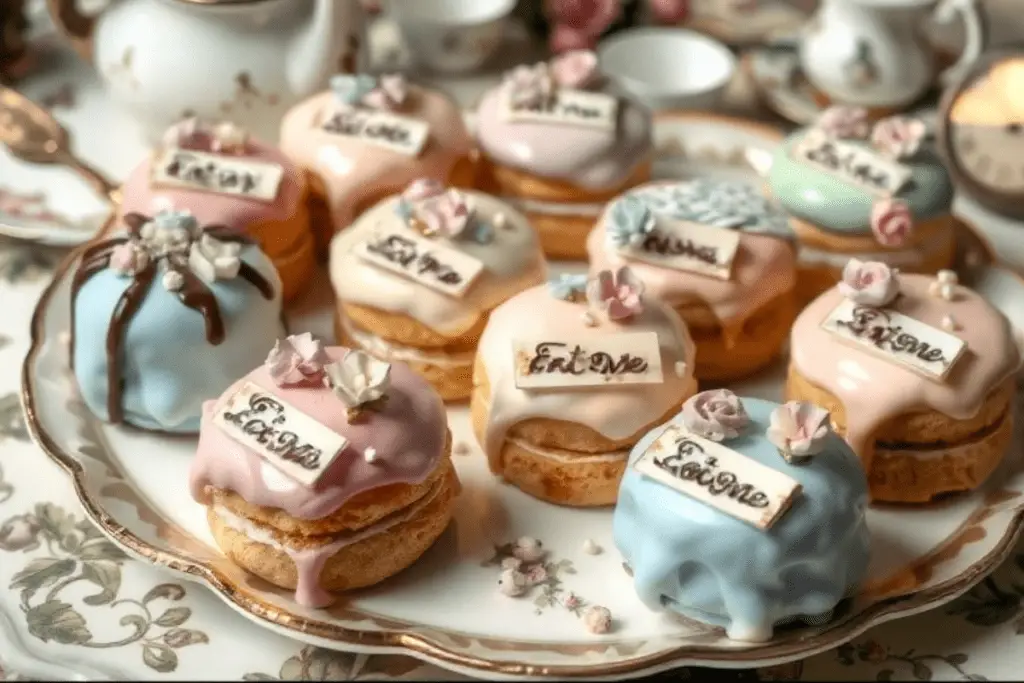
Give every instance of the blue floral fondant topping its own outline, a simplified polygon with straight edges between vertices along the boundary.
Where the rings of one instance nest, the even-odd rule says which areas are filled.
[[[191,232],[198,228],[198,223],[195,217],[188,211],[176,211],[171,210],[158,213],[152,217],[152,222],[157,229],[183,229]]]
[[[616,202],[612,208],[607,233],[609,241],[616,247],[638,246],[647,235],[652,232],[655,226],[654,216],[646,204],[636,197],[626,196]]]
[[[461,233],[460,237],[464,238],[468,237],[479,244],[490,244],[494,238],[494,229],[490,224],[478,219],[473,221],[469,227]]]
[[[345,104],[354,105],[358,104],[362,101],[363,97],[375,88],[378,82],[376,77],[365,74],[352,75],[346,74],[339,74],[332,77],[330,81],[330,88],[338,100]]]
[[[562,274],[557,277],[548,281],[548,288],[550,293],[556,298],[563,300],[569,301],[581,296],[585,296],[588,283],[588,276],[585,274],[576,275],[566,274]]]
[[[396,215],[405,222],[409,222],[413,217],[413,209],[409,201],[401,197],[395,204],[394,209]]]

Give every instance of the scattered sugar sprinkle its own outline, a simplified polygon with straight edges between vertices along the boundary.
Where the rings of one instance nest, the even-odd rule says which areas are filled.
[[[457,456],[466,456],[471,454],[471,449],[469,445],[464,442],[460,441],[454,444],[452,449],[452,453]]]
[[[492,221],[492,225],[497,229],[506,229],[511,227],[509,223],[505,214],[501,212],[493,214]]]
[[[176,292],[181,290],[184,285],[184,278],[181,273],[175,270],[167,270],[162,276],[161,281],[163,286],[167,291]]]
[[[602,606],[596,605],[587,608],[584,612],[582,618],[585,626],[590,633],[595,634],[602,634],[606,633],[611,629],[612,617],[610,610]]]
[[[522,596],[527,590],[529,586],[525,575],[514,569],[504,569],[499,577],[498,582],[500,592],[510,597],[515,597]]]
[[[58,343],[63,349],[67,350],[70,348],[71,340],[71,333],[67,330],[63,330],[58,334],[57,339]]]
[[[525,536],[519,538],[514,544],[512,551],[514,557],[518,558],[524,562],[531,563],[539,561],[544,557],[545,553],[542,542],[531,537]]]
[[[674,367],[674,371],[677,377],[682,378],[686,377],[687,367],[688,367],[686,363],[682,361],[677,361]]]
[[[601,546],[591,539],[586,539],[583,543],[582,548],[584,553],[591,555],[597,555],[602,554],[603,550]]]
[[[585,311],[581,316],[582,321],[585,326],[589,327],[593,327],[597,326],[598,322],[595,316],[589,311]]]
[[[940,283],[947,284],[958,284],[958,277],[954,270],[944,269],[937,272],[937,279]]]
[[[376,449],[372,447],[368,447],[364,450],[363,454],[365,461],[372,464],[378,460],[378,455]]]
[[[983,260],[981,253],[975,250],[970,250],[966,252],[964,259],[965,263],[968,267],[975,268],[981,265]]]
[[[523,561],[516,557],[504,557],[501,562],[501,567],[504,569],[511,569],[518,570],[523,566]]]
[[[957,331],[961,329],[960,326],[954,318],[949,315],[947,315],[942,318],[941,323],[942,328],[947,331]]]

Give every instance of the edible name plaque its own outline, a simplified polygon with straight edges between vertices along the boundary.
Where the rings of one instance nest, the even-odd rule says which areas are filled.
[[[524,338],[513,341],[516,387],[523,389],[563,388],[633,384],[654,384],[663,382],[660,349],[657,335],[654,331],[591,336],[581,340],[565,340],[546,338]]]
[[[298,409],[251,382],[247,382],[222,405],[214,416],[213,422],[232,439],[254,451],[271,465],[290,478],[307,487],[312,487],[349,442],[345,438]]]
[[[242,158],[176,148],[166,148],[156,158],[152,166],[151,182],[156,186],[181,188],[249,198],[270,203],[276,198],[283,175],[283,169],[279,165]]]
[[[515,104],[506,96],[502,110],[503,118],[510,122],[525,122],[560,124],[608,130],[615,130],[617,118],[618,100],[607,94],[559,88],[550,97],[542,99],[536,103],[524,104]]]
[[[355,246],[357,256],[376,266],[411,279],[431,289],[456,298],[461,297],[485,268],[481,261],[460,251],[446,247],[435,242],[404,233],[382,231]]]
[[[429,135],[429,126],[424,120],[374,110],[358,108],[346,108],[333,110],[321,124],[321,130],[331,134],[354,139],[392,151],[414,157],[420,155]]]
[[[845,342],[875,355],[884,360],[901,365],[929,379],[942,381],[965,350],[966,344],[962,339],[915,319],[892,310],[861,305],[849,300],[843,300],[823,321],[822,328]]]
[[[728,280],[731,276],[732,265],[740,242],[740,234],[736,231],[688,221],[671,219],[660,216],[656,218],[656,226],[639,244],[620,247],[619,252],[627,258],[650,263],[657,266]]]
[[[770,529],[789,509],[802,488],[801,484],[785,474],[760,463],[719,443],[703,438],[675,425],[669,425],[632,466],[641,474],[729,515],[763,530]]]
[[[879,196],[890,197],[896,194],[911,178],[913,172],[908,167],[885,158],[868,148],[820,135],[809,134],[792,147],[792,153],[798,161],[804,162],[835,176],[840,180]]]

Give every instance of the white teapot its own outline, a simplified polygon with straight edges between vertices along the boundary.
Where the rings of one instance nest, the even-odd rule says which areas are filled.
[[[837,103],[882,109],[898,109],[913,103],[937,81],[944,85],[953,80],[975,61],[983,50],[985,41],[984,25],[973,0],[828,0],[823,0],[816,14],[805,27],[800,39],[800,60],[802,69],[809,83]],[[938,73],[937,54],[926,38],[926,24],[933,17],[944,24],[959,16],[965,27],[965,45],[957,62],[942,73]]]
[[[97,17],[86,16],[75,7],[75,0],[46,0],[52,17],[82,56],[93,62],[113,99],[124,105],[154,140],[170,125],[186,116],[230,120],[269,141],[276,141],[279,119],[291,105],[325,87],[330,76],[338,71],[354,71],[363,49],[363,15],[360,0],[115,0]]]

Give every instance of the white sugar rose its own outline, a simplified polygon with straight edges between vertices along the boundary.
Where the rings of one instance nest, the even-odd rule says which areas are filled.
[[[357,350],[349,350],[341,360],[325,366],[326,382],[336,396],[350,409],[355,409],[384,398],[389,387],[391,364],[376,359],[364,352]]]
[[[839,292],[846,298],[858,304],[875,307],[884,307],[893,301],[898,294],[900,289],[899,277],[897,272],[884,263],[878,262],[863,262],[855,258],[850,260],[844,268],[841,281],[838,285]]]
[[[829,435],[829,412],[814,404],[802,401],[790,401],[776,408],[771,414],[769,427],[766,433],[767,438],[788,460],[792,457],[804,458],[816,455],[821,452]]]

